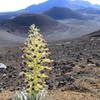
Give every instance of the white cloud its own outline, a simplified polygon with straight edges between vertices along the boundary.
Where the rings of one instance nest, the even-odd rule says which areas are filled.
[[[0,0],[0,12],[9,11],[14,11],[20,9],[22,9],[28,6],[33,4],[37,4],[44,1],[48,1],[46,0]]]
[[[100,0],[86,0],[84,1],[88,1],[92,3],[93,4],[100,4]]]

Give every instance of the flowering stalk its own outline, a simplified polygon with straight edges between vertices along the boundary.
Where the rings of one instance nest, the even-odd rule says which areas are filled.
[[[49,54],[50,55],[49,49],[47,48],[47,44],[45,40],[44,40],[42,36],[39,32],[39,29],[36,28],[35,25],[31,25],[28,33],[28,37],[26,41],[25,42],[23,49],[22,48],[23,54],[22,56],[23,60],[23,64],[27,69],[27,71],[23,73],[25,73],[25,81],[27,84],[27,92],[31,97],[38,93],[45,88],[46,84],[45,85],[45,80],[47,76],[44,72],[46,71],[44,70],[51,70],[51,68],[47,65],[53,61],[49,59],[48,58]]]

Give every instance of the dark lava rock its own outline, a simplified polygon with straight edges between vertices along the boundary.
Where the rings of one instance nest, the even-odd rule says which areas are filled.
[[[17,69],[16,68],[16,67],[9,66],[8,65],[6,69],[0,69],[0,89],[3,89],[1,90],[11,88],[14,90],[16,88],[18,87],[16,86],[22,86],[22,83],[18,84],[17,85],[18,81],[19,81],[23,82],[19,79],[18,80],[18,75],[19,73]]]
[[[58,81],[58,87],[57,85],[58,88],[61,87],[65,86],[67,83],[71,83],[74,82],[74,77],[66,75],[62,76],[61,76],[55,79],[56,81],[57,83]]]
[[[96,65],[95,63],[96,67],[100,67],[100,63],[96,63]]]

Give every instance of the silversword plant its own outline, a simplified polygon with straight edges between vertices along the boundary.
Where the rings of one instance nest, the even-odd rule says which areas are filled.
[[[48,65],[48,64],[52,63],[52,59],[51,61],[48,57],[50,54],[47,43],[46,42],[43,38],[43,37],[40,33],[38,28],[36,28],[34,24],[32,25],[31,25],[28,33],[28,37],[25,42],[24,45],[23,50],[22,48],[23,53],[22,57],[23,61],[23,65],[26,67],[26,71],[24,72],[25,76],[25,81],[27,85],[26,91],[28,96],[28,100],[40,100],[40,99],[42,100],[42,95],[44,98],[44,96],[47,92],[46,93],[45,86],[46,88],[45,80],[47,77],[47,76],[45,72],[47,70],[51,70],[51,69]]]

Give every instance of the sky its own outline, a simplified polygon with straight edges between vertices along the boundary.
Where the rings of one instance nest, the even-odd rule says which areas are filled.
[[[0,0],[0,12],[13,11],[20,10],[18,9],[23,9],[29,6],[30,5],[34,4],[38,4],[42,2],[46,1],[48,0]],[[84,1],[89,1],[94,4],[100,4],[100,0],[86,0]]]
[[[42,2],[43,2],[48,0],[0,0],[0,12],[13,11],[25,8],[29,6],[30,5],[34,4],[38,4]]]

